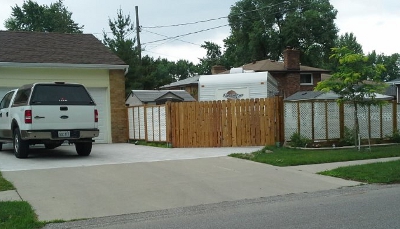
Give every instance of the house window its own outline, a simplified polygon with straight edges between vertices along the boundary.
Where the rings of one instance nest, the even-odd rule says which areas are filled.
[[[304,73],[300,74],[300,85],[313,85],[313,75],[310,73]]]

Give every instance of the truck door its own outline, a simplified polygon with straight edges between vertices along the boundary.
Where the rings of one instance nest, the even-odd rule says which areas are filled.
[[[3,98],[0,103],[0,138],[12,138],[11,126],[10,113],[9,115],[10,109],[10,104],[12,99],[15,92],[15,90],[8,92]]]

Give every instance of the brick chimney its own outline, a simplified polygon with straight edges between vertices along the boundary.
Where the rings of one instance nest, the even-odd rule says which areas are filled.
[[[300,51],[288,46],[283,52],[284,60],[284,68],[287,70],[300,70]]]
[[[219,74],[226,71],[226,68],[224,66],[218,65],[214,65],[213,67],[212,65],[211,72],[212,75]]]

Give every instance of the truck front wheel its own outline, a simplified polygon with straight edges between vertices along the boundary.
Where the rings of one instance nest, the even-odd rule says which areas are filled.
[[[75,146],[77,154],[81,156],[89,156],[91,152],[92,146],[92,142],[77,142],[79,143],[75,143]]]
[[[29,149],[29,145],[27,141],[22,140],[19,128],[15,128],[13,134],[13,149],[14,153],[17,158],[26,158],[28,157]]]

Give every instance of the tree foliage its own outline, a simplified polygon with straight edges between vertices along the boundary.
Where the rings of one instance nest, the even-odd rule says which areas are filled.
[[[372,51],[372,52],[368,54],[369,62],[371,64],[380,64],[385,66],[386,71],[381,72],[380,77],[382,81],[389,81],[400,78],[400,55],[399,53],[395,53],[391,55],[387,56],[383,54],[378,54],[377,55],[375,51]]]
[[[111,38],[104,30],[103,33],[103,43],[115,54],[129,66],[128,72],[126,73],[125,78],[126,84],[125,82],[126,95],[131,90],[139,86],[137,85],[138,75],[140,75],[138,71],[138,67],[140,63],[139,54],[136,45],[135,47],[136,39],[134,38],[130,38],[129,35],[134,31],[134,26],[131,20],[129,15],[127,16],[124,15],[122,9],[117,10],[117,18],[113,20],[109,19],[109,27],[112,32]]]
[[[295,0],[291,1],[281,0],[241,0],[231,7],[231,11],[228,18],[231,28],[231,35],[224,40],[226,49],[225,56],[229,63],[235,66],[239,66],[254,60],[268,59],[279,60],[282,56],[282,52],[286,46],[290,46],[298,48],[302,52],[301,59],[301,63],[305,65],[320,67],[324,65],[328,61],[331,47],[334,47],[334,42],[337,36],[337,29],[334,22],[337,12],[329,2],[328,0]]]
[[[203,45],[200,46],[206,50],[206,56],[203,58],[199,58],[200,62],[197,66],[197,73],[203,75],[211,74],[211,70],[212,66],[217,65],[222,65],[226,64],[224,62],[222,53],[221,48],[218,44],[212,42],[206,41],[205,41]]]
[[[12,8],[12,16],[6,20],[4,24],[7,29],[13,31],[25,31],[48,32],[71,33],[82,33],[83,26],[80,26],[72,20],[72,13],[63,5],[63,0],[59,0],[55,3],[51,3],[50,6],[44,5],[39,5],[38,3],[31,0],[28,0],[23,3],[21,7],[17,5]]]
[[[387,85],[381,80],[380,75],[386,70],[382,64],[372,64],[368,61],[368,57],[353,51],[346,47],[342,47],[340,48],[333,48],[333,53],[331,58],[337,60],[339,64],[338,71],[333,74],[332,77],[317,84],[316,90],[325,91],[325,92],[332,91],[341,96],[338,100],[339,103],[348,102],[352,103],[355,109],[354,116],[354,121],[355,133],[357,136],[359,132],[358,111],[358,105],[362,106],[382,104],[383,102],[376,99],[376,93],[382,93]]]

